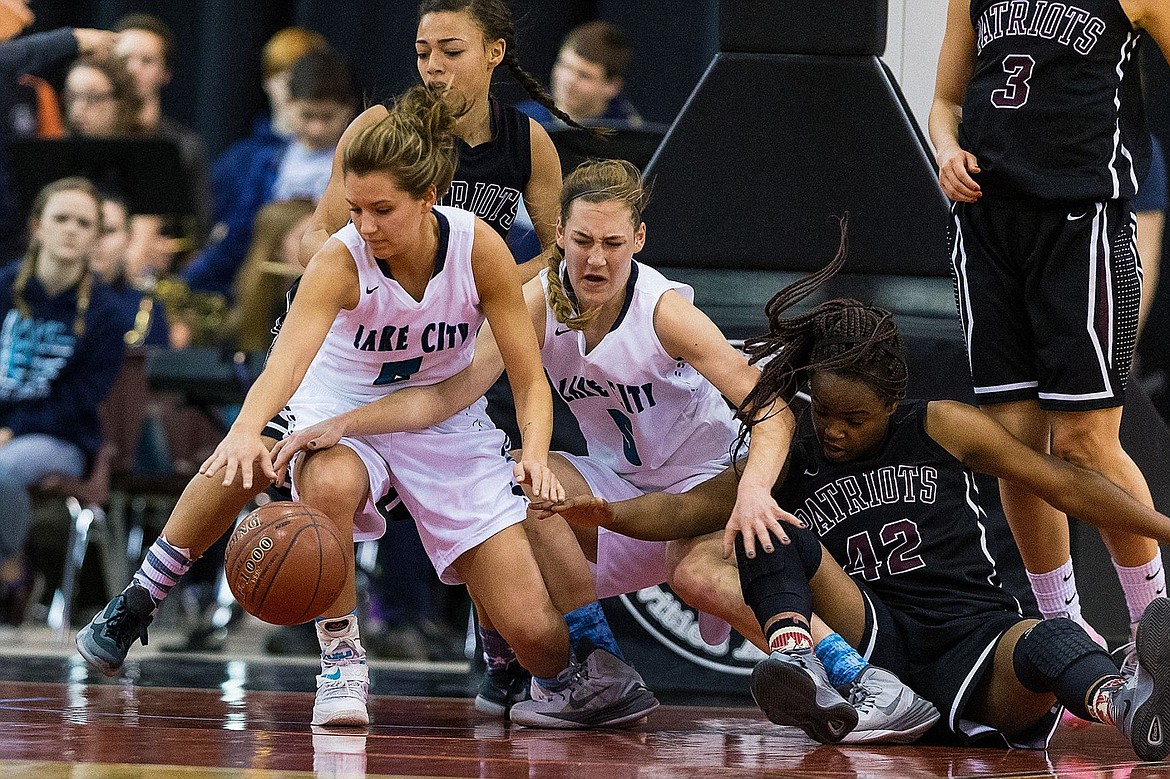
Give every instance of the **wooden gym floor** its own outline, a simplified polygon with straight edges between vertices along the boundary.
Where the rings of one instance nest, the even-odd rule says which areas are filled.
[[[0,772],[7,776],[99,779],[109,777],[385,777],[572,777],[608,779],[675,777],[975,777],[1131,779],[1170,775],[1170,766],[1141,764],[1115,730],[1096,725],[1077,730],[1060,729],[1049,752],[931,747],[826,747],[813,743],[797,730],[772,726],[744,699],[699,706],[664,696],[665,705],[634,730],[559,732],[512,727],[474,711],[469,697],[475,683],[463,665],[373,662],[372,726],[366,731],[315,732],[308,724],[316,662],[310,659],[289,660],[262,655],[160,654],[155,647],[167,638],[152,635],[152,648],[136,647],[123,677],[111,680],[87,670],[81,659],[65,648],[22,634],[19,641],[0,641]]]

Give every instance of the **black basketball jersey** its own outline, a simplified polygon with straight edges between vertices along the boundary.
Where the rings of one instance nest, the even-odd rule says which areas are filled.
[[[1117,0],[971,0],[970,11],[976,38],[976,61],[964,102],[959,145],[976,156],[982,171],[976,177],[986,195],[1083,202],[1132,197],[1148,169],[1151,151],[1140,90],[1137,51],[1142,32],[1135,30]]]
[[[980,505],[974,474],[925,433],[926,401],[910,401],[900,405],[891,418],[887,437],[874,457],[843,464],[829,463],[815,434],[802,435],[794,444],[787,477],[776,496],[780,505],[805,521],[840,565],[857,580],[865,583],[888,607],[928,626],[998,610],[1019,612],[1020,604],[1001,586],[985,527],[986,515]]]
[[[529,118],[512,106],[502,104],[492,95],[490,103],[491,140],[472,147],[457,137],[459,161],[451,187],[437,203],[471,211],[486,222],[502,237],[506,237],[515,218],[520,200],[531,176],[531,147]]]

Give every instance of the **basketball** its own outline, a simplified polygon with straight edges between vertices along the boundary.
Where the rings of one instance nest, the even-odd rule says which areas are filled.
[[[268,623],[279,625],[300,624],[319,616],[337,599],[347,581],[343,542],[328,516],[304,503],[279,501],[266,504],[249,513],[236,527],[229,538],[225,558],[226,576],[233,595],[247,612]]]

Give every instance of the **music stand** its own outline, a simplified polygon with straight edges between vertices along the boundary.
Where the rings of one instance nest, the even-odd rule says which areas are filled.
[[[188,172],[177,145],[173,140],[160,138],[64,138],[60,139],[13,139],[8,142],[8,166],[13,194],[26,212],[40,190],[48,183],[70,176],[85,176],[94,182],[101,191],[122,195],[131,213],[187,216],[194,214]]]

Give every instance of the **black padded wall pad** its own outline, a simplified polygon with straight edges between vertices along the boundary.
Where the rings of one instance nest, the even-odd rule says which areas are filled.
[[[850,257],[845,272],[947,276],[946,239],[948,204],[938,187],[935,169],[895,82],[877,57],[740,54],[717,54],[647,169],[655,190],[645,216],[652,235],[639,258],[653,265],[750,269],[812,270],[823,266],[834,254],[839,237],[830,216],[850,212]]]
[[[887,0],[736,0],[720,0],[720,50],[727,52],[746,52],[788,54],[829,54],[880,55],[885,49],[887,29]]]

